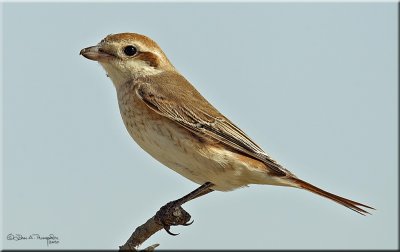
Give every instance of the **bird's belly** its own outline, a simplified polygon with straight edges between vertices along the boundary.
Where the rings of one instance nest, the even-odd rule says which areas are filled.
[[[161,116],[145,107],[140,109],[130,110],[125,109],[120,106],[122,118],[129,133],[138,145],[161,163],[195,183],[202,184],[206,182],[211,182],[216,185],[212,189],[223,191],[228,191],[251,184],[280,184],[271,177],[266,172],[263,164],[253,165],[247,162],[237,158],[237,154],[225,149],[210,144],[202,140],[188,130],[178,125],[167,118]]]

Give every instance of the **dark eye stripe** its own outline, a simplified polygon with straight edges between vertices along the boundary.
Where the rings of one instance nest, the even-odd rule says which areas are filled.
[[[158,56],[150,52],[140,52],[137,56],[136,58],[141,60],[147,62],[148,65],[156,68],[160,65],[160,61]]]

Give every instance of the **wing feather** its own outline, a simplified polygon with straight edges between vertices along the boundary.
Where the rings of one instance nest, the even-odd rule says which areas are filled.
[[[205,135],[222,143],[238,151],[265,163],[276,176],[284,176],[289,172],[274,160],[267,155],[264,151],[241,130],[235,125],[221,114],[199,94],[190,97],[193,102],[189,103],[184,101],[183,97],[178,97],[177,93],[167,91],[163,88],[154,89],[156,87],[143,83],[136,88],[136,93],[143,102],[150,108],[159,114],[168,118],[180,125],[196,134]],[[196,99],[200,99],[197,103],[196,104]],[[206,112],[206,110],[213,113]]]

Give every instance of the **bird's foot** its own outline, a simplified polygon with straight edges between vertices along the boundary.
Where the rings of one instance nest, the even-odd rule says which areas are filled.
[[[179,234],[172,233],[170,230],[170,227],[179,225],[188,226],[192,224],[193,220],[189,222],[191,218],[190,214],[188,213],[182,208],[180,203],[175,201],[172,201],[160,208],[160,210],[156,213],[155,218],[156,222],[162,226],[167,233],[174,236]]]

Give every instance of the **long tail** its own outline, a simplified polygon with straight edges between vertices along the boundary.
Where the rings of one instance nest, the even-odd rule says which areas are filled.
[[[314,193],[332,200],[356,212],[363,215],[370,214],[369,212],[361,208],[362,207],[375,210],[374,208],[345,198],[336,195],[323,190],[311,184],[297,178],[290,178],[293,182],[301,188],[309,191]]]

